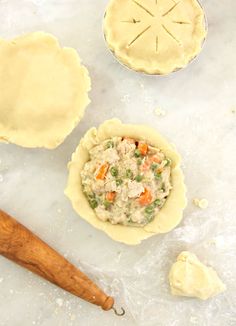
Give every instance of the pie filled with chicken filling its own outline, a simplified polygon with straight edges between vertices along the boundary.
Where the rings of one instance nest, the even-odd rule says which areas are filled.
[[[103,221],[108,221],[113,224],[121,224],[129,226],[138,226],[142,227],[152,221],[164,204],[171,191],[171,161],[161,150],[150,145],[143,141],[138,141],[131,138],[113,137],[92,148],[89,152],[90,156],[90,160],[85,164],[81,174],[83,189],[90,205],[94,210],[98,218]]]

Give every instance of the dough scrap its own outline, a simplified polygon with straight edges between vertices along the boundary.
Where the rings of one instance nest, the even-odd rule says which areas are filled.
[[[111,0],[107,8],[104,20],[104,33],[108,46],[118,59],[125,65],[132,69],[149,74],[159,74],[164,75],[184,67],[201,51],[203,42],[206,36],[205,16],[202,8],[197,0],[182,0],[178,1],[168,0]]]
[[[208,206],[208,200],[204,198],[201,199],[195,198],[193,200],[194,205],[202,209],[206,209]]]
[[[179,224],[183,216],[183,211],[186,205],[186,189],[183,174],[180,168],[180,157],[172,145],[171,145],[158,133],[153,129],[149,127],[141,125],[122,124],[121,120],[113,119],[105,122],[97,128],[91,128],[81,140],[68,165],[69,171],[68,184],[65,193],[70,200],[75,211],[85,220],[95,227],[103,231],[113,239],[130,245],[134,245],[138,244],[143,240],[159,233],[167,233]],[[172,170],[171,179],[173,188],[164,205],[154,220],[143,228],[120,225],[113,225],[109,222],[104,222],[98,219],[94,211],[90,206],[83,192],[80,173],[83,168],[85,163],[89,160],[89,150],[94,146],[104,140],[116,136],[128,137],[145,141],[153,146],[161,149],[165,155],[172,160]]]
[[[166,115],[166,111],[160,108],[156,108],[154,112],[156,116],[165,116]]]
[[[218,294],[225,291],[226,287],[220,279],[215,271],[210,267],[206,266],[200,262],[196,255],[190,252],[184,251],[177,258],[177,262],[175,262],[171,268],[169,275],[169,281],[171,289],[171,294],[178,296],[195,297],[200,299],[205,300]]]
[[[87,69],[81,65],[79,57],[75,49],[69,48],[61,48],[56,38],[52,35],[41,32],[36,32],[21,36],[9,41],[1,40],[0,46],[0,140],[26,147],[44,147],[49,149],[53,149],[63,142],[67,135],[69,135],[83,116],[85,108],[89,104],[88,92],[90,89],[90,80]]]

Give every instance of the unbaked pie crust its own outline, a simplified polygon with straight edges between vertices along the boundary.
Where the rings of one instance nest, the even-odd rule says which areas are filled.
[[[186,205],[186,191],[183,174],[180,167],[180,157],[173,146],[166,141],[160,134],[150,127],[140,125],[122,124],[120,120],[116,119],[106,121],[97,128],[91,128],[81,140],[68,165],[69,171],[68,184],[65,193],[70,200],[76,212],[85,220],[95,227],[103,231],[113,239],[130,245],[134,245],[138,244],[143,240],[159,233],[167,233],[179,224],[183,216],[183,210]],[[144,140],[151,145],[161,149],[164,154],[172,160],[171,181],[173,187],[164,205],[158,213],[154,220],[142,228],[138,227],[125,226],[119,224],[113,225],[109,222],[104,222],[98,219],[94,211],[90,206],[86,197],[83,191],[80,172],[83,168],[85,163],[90,159],[89,154],[89,150],[103,141],[116,136],[125,136],[139,140]]]
[[[104,34],[109,47],[118,59],[125,65],[134,70],[151,74],[167,74],[184,67],[199,53],[206,35],[206,31],[204,11],[197,0],[111,0],[106,11],[104,22]]]
[[[85,108],[89,104],[88,92],[90,89],[90,80],[87,69],[81,65],[79,57],[75,49],[69,48],[61,48],[56,38],[52,35],[41,32],[36,32],[21,36],[10,41],[0,40],[0,141],[4,141],[27,147],[43,147],[51,149],[57,147],[74,128],[83,116]]]

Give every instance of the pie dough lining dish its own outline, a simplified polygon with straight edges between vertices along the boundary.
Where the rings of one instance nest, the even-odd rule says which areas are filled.
[[[44,147],[49,149],[53,149],[63,142],[67,135],[69,135],[84,115],[85,108],[89,103],[88,92],[90,89],[90,80],[87,69],[81,65],[79,57],[75,49],[69,48],[61,48],[56,38],[52,35],[41,32],[35,32],[21,36],[9,41],[1,40],[0,46],[0,140],[26,147]]]
[[[197,0],[181,0],[177,1],[169,0],[159,0],[155,1],[139,0],[111,0],[106,11],[104,21],[104,35],[108,46],[118,60],[129,68],[139,72],[143,72],[148,74],[163,75],[176,71],[185,67],[198,55],[202,48],[207,32],[207,23],[203,8]]]
[[[106,121],[97,128],[90,128],[81,140],[68,165],[69,173],[68,182],[65,194],[70,200],[75,211],[84,219],[96,228],[102,230],[114,240],[130,245],[134,245],[138,244],[143,240],[159,233],[167,233],[179,224],[183,216],[183,211],[186,205],[186,189],[183,174],[180,167],[181,158],[172,145],[167,142],[163,137],[152,128],[142,125],[123,124],[120,120],[116,119]],[[173,188],[164,205],[152,222],[142,228],[120,225],[113,225],[109,222],[104,222],[98,219],[94,211],[90,206],[84,193],[83,192],[80,173],[83,168],[85,163],[90,159],[89,154],[89,150],[94,146],[105,140],[115,136],[128,137],[145,141],[151,145],[160,148],[166,156],[172,160],[172,167],[171,180]]]

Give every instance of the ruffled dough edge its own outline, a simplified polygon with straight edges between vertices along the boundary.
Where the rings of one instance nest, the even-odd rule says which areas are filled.
[[[196,58],[202,50],[204,42],[206,38],[207,34],[207,22],[205,12],[202,6],[198,0],[191,0],[195,8],[199,13],[196,20],[194,37],[196,41],[195,48],[191,47],[189,52],[186,56],[184,64],[180,66],[174,62],[171,64],[167,63],[161,67],[158,67],[152,64],[152,65],[139,64],[131,57],[121,51],[117,46],[116,38],[113,33],[112,29],[109,27],[112,23],[112,17],[108,17],[108,13],[110,10],[111,14],[115,9],[113,8],[113,4],[115,0],[110,0],[105,12],[103,24],[103,31],[105,40],[110,50],[120,63],[130,69],[135,71],[152,75],[166,75],[184,68]]]
[[[23,34],[12,39],[4,39],[0,38],[0,43],[9,43],[22,42],[27,41],[28,38],[46,37],[57,49],[59,49],[67,55],[70,55],[74,62],[77,62],[77,68],[79,68],[81,76],[84,80],[84,89],[85,89],[83,106],[82,104],[78,109],[77,116],[71,121],[70,125],[65,132],[61,136],[47,142],[37,145],[34,144],[33,137],[20,138],[16,135],[7,135],[7,130],[5,135],[0,136],[0,143],[4,143],[7,144],[12,143],[23,147],[30,148],[39,148],[54,149],[63,143],[67,136],[70,135],[73,130],[84,116],[85,110],[91,101],[88,94],[91,89],[91,81],[88,70],[85,66],[81,64],[81,60],[79,55],[77,51],[73,48],[69,47],[61,47],[58,39],[52,34],[40,31],[24,34]]]
[[[186,188],[184,182],[184,177],[180,165],[181,159],[175,148],[164,139],[160,134],[150,127],[142,125],[123,124],[118,118],[106,121],[97,128],[90,128],[81,140],[76,150],[72,155],[71,161],[68,164],[69,174],[67,186],[65,194],[70,200],[75,211],[85,220],[98,229],[103,231],[114,240],[130,245],[137,245],[143,240],[159,233],[164,233],[168,232],[177,226],[183,218],[183,211],[187,203],[186,194]],[[147,141],[152,145],[160,148],[172,161],[172,180],[173,188],[165,204],[153,221],[143,228],[135,227],[129,227],[121,225],[113,225],[109,222],[104,222],[98,219],[94,211],[89,205],[87,200],[83,192],[80,173],[83,168],[85,163],[89,160],[89,150],[94,146],[106,139],[116,136],[126,136]]]

